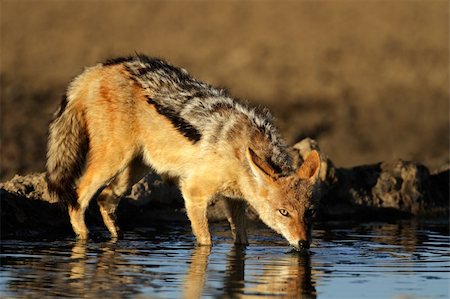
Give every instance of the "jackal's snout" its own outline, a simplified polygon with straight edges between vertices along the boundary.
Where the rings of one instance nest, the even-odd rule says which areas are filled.
[[[305,250],[310,248],[310,246],[312,238],[312,232],[311,223],[301,222],[297,224],[296,223],[296,228],[292,229],[292,228],[287,231],[291,232],[291,231],[295,233],[291,234],[292,235],[287,234],[285,235],[286,239],[288,239],[291,246],[295,248],[297,250]]]
[[[310,246],[310,240],[301,240],[296,243],[292,244],[293,243],[289,244],[295,249],[293,250],[300,251],[305,251],[309,250]]]
[[[309,249],[310,247],[310,242],[306,240],[300,240],[298,243],[298,248],[301,249]]]

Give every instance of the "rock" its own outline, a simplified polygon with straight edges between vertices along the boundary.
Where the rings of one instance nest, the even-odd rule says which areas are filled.
[[[449,184],[435,184],[435,176],[430,176],[429,172],[426,167],[418,163],[399,160],[391,162],[386,162],[346,169],[336,169],[335,176],[335,181],[331,186],[328,193],[323,200],[326,207],[327,203],[338,202],[338,206],[346,202],[352,206],[351,209],[343,214],[356,214],[363,218],[366,213],[376,213],[383,218],[388,218],[396,214],[399,216],[406,216],[410,215],[421,216],[435,216],[448,214],[448,202],[445,202],[434,196],[433,185],[436,189],[443,190],[447,189]],[[383,213],[387,214],[383,217]]]
[[[426,192],[429,190],[429,172],[424,166],[416,163],[398,160],[391,163],[381,163],[380,167],[381,171],[376,183],[372,190],[373,198],[373,205],[377,207],[383,207],[409,211],[413,214],[418,214],[425,205]]]
[[[320,149],[314,140],[306,138],[293,146],[294,160],[303,161],[311,150],[318,150],[321,155],[322,162],[320,176],[322,183],[322,202],[319,215],[323,219],[348,217],[365,219],[369,217],[384,218],[418,216],[447,216],[449,211],[449,166],[445,167],[435,174],[431,175],[428,169],[419,163],[399,160],[349,168],[336,168],[333,164]]]
[[[29,199],[33,199],[44,200],[51,203],[53,202],[48,194],[47,186],[45,180],[45,173],[36,173],[25,176],[16,175],[10,180],[4,183],[0,183],[0,189],[8,192],[13,193],[17,196],[22,196]]]
[[[30,238],[46,236],[46,237],[57,236],[64,236],[70,234],[72,230],[67,212],[57,203],[51,203],[41,199],[25,196],[18,193],[9,192],[4,189],[0,189],[1,225],[1,238]]]

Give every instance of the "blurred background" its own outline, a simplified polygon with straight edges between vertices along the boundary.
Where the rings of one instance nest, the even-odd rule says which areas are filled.
[[[45,169],[46,138],[48,125],[67,85],[83,68],[116,56],[125,56],[136,52],[162,57],[174,64],[185,68],[196,78],[228,89],[233,96],[270,107],[287,142],[291,145],[306,136],[317,139],[322,149],[337,166],[354,166],[399,158],[421,162],[433,170],[449,164],[449,2],[428,0],[406,1],[213,1],[60,1],[52,0],[26,1],[1,0],[1,167],[0,179],[5,181],[17,173],[24,174]]]

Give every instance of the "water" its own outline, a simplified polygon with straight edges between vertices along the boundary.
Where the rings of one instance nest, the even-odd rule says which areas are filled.
[[[338,222],[317,225],[313,233],[314,243],[310,254],[300,254],[290,251],[283,240],[268,229],[256,228],[251,230],[250,246],[245,248],[233,246],[227,226],[219,224],[212,225],[214,247],[195,247],[188,227],[165,227],[165,230],[139,229],[125,233],[125,239],[114,243],[104,238],[98,238],[87,243],[76,242],[72,239],[53,241],[29,241],[5,240],[1,241],[0,297],[49,298],[53,297],[94,298],[233,298],[241,297],[314,298],[448,298],[450,281],[450,255],[448,222],[429,222],[404,221],[392,223],[353,224]]]

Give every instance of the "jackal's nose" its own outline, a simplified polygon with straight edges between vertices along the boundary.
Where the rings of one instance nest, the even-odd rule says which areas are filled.
[[[299,250],[300,249],[309,249],[310,245],[308,241],[302,240],[301,239],[298,243]]]

